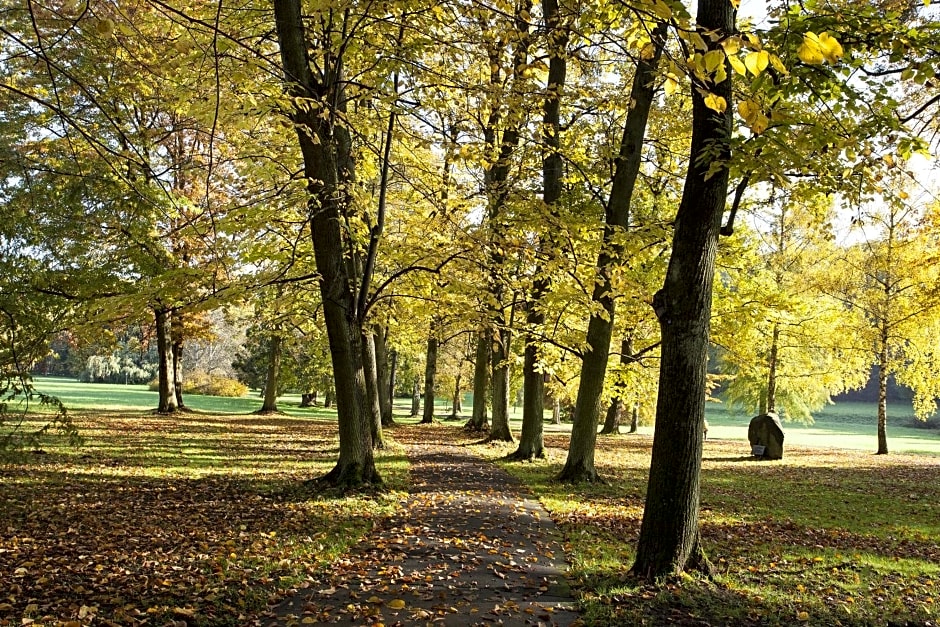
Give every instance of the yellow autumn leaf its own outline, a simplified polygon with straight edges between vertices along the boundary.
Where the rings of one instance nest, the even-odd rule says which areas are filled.
[[[368,604],[369,603],[376,604],[380,604],[382,603],[382,599],[374,595],[367,599]]]
[[[739,115],[748,123],[760,112],[760,108],[759,104],[751,100],[743,100],[738,103],[737,108]]]
[[[664,90],[667,96],[675,93],[678,88],[678,83],[676,79],[672,74],[667,74],[664,84]]]
[[[784,75],[790,74],[786,67],[777,55],[771,53],[770,57],[770,61],[773,68],[779,72]]]
[[[734,71],[743,76],[746,75],[747,70],[744,64],[739,57],[729,55],[728,59]]]
[[[307,616],[300,620],[301,624],[314,624],[317,622],[317,618],[312,616]]]
[[[708,108],[720,113],[724,113],[727,108],[727,103],[724,97],[709,93],[704,96],[704,103]]]
[[[400,599],[396,599],[388,602],[388,607],[392,609],[396,609],[397,610],[405,608],[406,604],[405,600]]]
[[[655,0],[651,7],[654,14],[662,20],[669,20],[672,16],[672,9],[666,3],[661,0]]]
[[[722,40],[720,45],[728,56],[736,54],[740,50],[742,43],[740,36],[731,36],[733,37],[728,37]]]
[[[804,611],[800,611],[797,616],[797,620],[804,622],[809,620],[809,616],[808,612]]]
[[[656,49],[655,44],[649,41],[642,49],[640,55],[643,60],[649,60],[653,58],[655,54]]]
[[[843,55],[843,50],[841,45],[835,37],[830,36],[827,32],[822,32],[818,38],[821,51],[826,60],[831,64],[837,64]]]
[[[819,65],[826,61],[832,64],[836,64],[840,60],[844,53],[841,45],[836,38],[825,32],[818,35],[812,32],[808,32],[804,35],[802,43],[798,50],[798,56],[804,63],[812,65]]]
[[[725,57],[723,50],[711,50],[704,55],[704,62],[706,71],[713,72],[719,67],[720,67]]]
[[[753,75],[757,76],[766,69],[770,61],[770,56],[766,51],[760,50],[762,51],[754,51],[747,54],[744,61],[745,66]]]

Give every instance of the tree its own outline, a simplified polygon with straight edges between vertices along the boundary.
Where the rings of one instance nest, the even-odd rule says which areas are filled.
[[[813,413],[829,403],[831,396],[864,384],[870,366],[858,349],[853,334],[855,312],[821,290],[821,277],[833,271],[832,256],[836,254],[831,230],[833,200],[797,183],[788,190],[773,191],[770,198],[755,202],[750,215],[759,228],[747,238],[754,252],[734,246],[737,259],[731,264],[729,252],[724,253],[730,264],[723,270],[716,318],[715,342],[721,345],[719,367],[730,380],[724,394],[730,403],[758,413],[776,412],[786,419],[810,422]]]
[[[877,437],[877,454],[889,453],[887,434],[887,378],[893,375],[898,382],[914,389],[914,413],[923,420],[936,410],[935,400],[940,394],[936,373],[940,365],[940,356],[935,349],[940,329],[940,294],[936,288],[940,279],[937,266],[938,252],[934,228],[936,221],[936,200],[929,209],[910,202],[902,182],[911,174],[898,165],[891,176],[894,184],[886,189],[881,203],[873,203],[857,224],[864,236],[863,241],[847,248],[840,262],[845,266],[841,272],[830,274],[825,289],[842,301],[849,312],[860,314],[843,320],[854,324],[849,328],[858,340],[858,346],[879,369]]]
[[[662,338],[660,375],[654,439],[645,508],[632,572],[644,579],[653,579],[690,569],[708,567],[699,539],[699,489],[706,389],[706,369],[715,256],[728,187],[731,132],[731,67],[719,42],[734,33],[734,6],[726,0],[699,0],[696,29],[707,47],[703,54],[716,53],[720,61],[713,66],[716,71],[721,67],[725,76],[692,76],[692,134],[688,172],[676,219],[672,251],[663,288],[653,297],[653,306],[660,324]]]
[[[596,266],[597,273],[592,298],[595,308],[590,317],[586,339],[587,347],[583,357],[571,439],[566,464],[558,476],[559,480],[569,482],[596,481],[598,477],[594,464],[597,425],[614,321],[615,302],[611,278],[614,266],[624,252],[622,241],[617,239],[616,234],[629,228],[631,202],[641,159],[643,142],[650,111],[652,107],[658,61],[662,53],[666,31],[666,22],[660,22],[649,35],[651,52],[638,61],[630,97],[631,106],[625,122],[611,190],[605,211],[604,235]]]
[[[349,200],[344,189],[353,177],[349,129],[343,125],[348,102],[343,68],[345,49],[335,44],[351,36],[349,24],[331,8],[323,11],[320,36],[311,49],[299,0],[274,0],[275,22],[286,89],[292,101],[290,116],[296,128],[309,196],[308,209],[316,266],[319,273],[324,318],[332,356],[340,435],[340,454],[336,465],[323,480],[342,487],[382,481],[374,465],[372,434],[365,404],[367,396],[362,360],[362,326],[348,256],[349,234],[344,228]],[[311,50],[316,57],[316,65],[311,57]]]

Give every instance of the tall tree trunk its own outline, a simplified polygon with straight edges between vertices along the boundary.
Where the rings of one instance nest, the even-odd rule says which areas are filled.
[[[524,363],[525,375],[523,381],[523,418],[519,444],[516,451],[509,456],[511,460],[529,460],[545,457],[543,429],[544,411],[544,378],[542,373],[538,371],[538,348],[533,342],[526,346],[524,356]]]
[[[429,424],[433,422],[435,407],[435,394],[437,363],[438,347],[439,341],[436,335],[437,331],[437,324],[432,323],[431,328],[431,334],[427,340],[427,344],[424,385],[424,403],[423,414],[421,424]]]
[[[390,351],[390,366],[389,371],[388,394],[390,408],[390,412],[386,426],[389,425],[394,424],[394,403],[397,380],[398,360],[398,352],[394,349]]]
[[[489,361],[492,341],[489,330],[481,330],[478,334],[475,354],[473,386],[473,410],[471,418],[466,427],[477,431],[484,431],[488,430],[487,407],[487,402],[489,371]]]
[[[490,311],[494,336],[491,359],[492,424],[488,440],[515,442],[509,424],[509,357],[511,334],[506,318],[506,280],[504,276],[506,238],[508,227],[506,212],[512,185],[510,178],[511,161],[520,141],[523,116],[518,115],[507,121],[500,137],[501,108],[498,103],[493,103],[484,130],[484,142],[491,152],[498,155],[490,167],[484,169],[483,179],[487,200],[487,217],[491,238],[489,251],[491,304]],[[526,69],[530,42],[531,0],[521,0],[515,7],[511,68],[512,86],[525,84],[521,73]],[[503,43],[489,43],[487,52],[490,62],[490,84],[496,93],[504,93],[505,83],[502,75]]]
[[[172,342],[171,337],[172,333],[171,324],[172,310],[165,308],[155,308],[155,314],[158,354],[158,413],[175,413],[179,408],[175,390]]]
[[[300,407],[305,408],[314,407],[316,403],[317,392],[309,392],[307,393],[302,393]]]
[[[604,425],[601,430],[600,434],[618,434],[624,408],[624,402],[623,398],[625,391],[622,383],[619,381],[614,384],[613,397],[605,418]],[[620,364],[625,370],[634,359],[633,352],[632,337],[629,335],[621,341],[620,360]]]
[[[414,417],[418,415],[420,410],[420,403],[421,399],[419,382],[417,378],[415,378],[412,388],[412,402],[410,416]]]
[[[344,187],[353,178],[348,131],[335,122],[344,118],[341,110],[345,105],[342,59],[334,50],[323,50],[323,64],[318,64],[316,76],[308,55],[308,45],[299,0],[274,0],[275,23],[287,93],[297,102],[317,102],[334,109],[323,115],[323,108],[297,107],[291,112],[303,158],[308,195],[308,210],[316,267],[319,274],[323,315],[329,341],[337,401],[340,449],[336,466],[322,479],[327,483],[342,487],[382,482],[375,466],[368,412],[362,404],[367,397],[363,367],[361,340],[362,324],[358,314],[355,285],[348,262],[348,244],[344,213],[348,200]]]
[[[509,356],[509,346],[511,339],[511,333],[505,324],[501,324],[496,331],[498,339],[493,344],[491,369],[492,373],[492,423],[488,440],[494,441],[515,442],[509,423],[509,381],[510,377]]]
[[[724,62],[729,79],[717,84],[704,84],[693,78],[692,93],[692,133],[688,171],[675,223],[672,251],[663,287],[653,298],[653,304],[661,329],[661,362],[656,420],[646,500],[633,573],[642,579],[653,580],[691,569],[708,570],[709,566],[700,542],[699,521],[700,468],[702,455],[709,329],[716,248],[728,188],[732,100],[730,63]],[[720,42],[734,32],[734,7],[728,0],[699,0],[697,28],[711,49],[721,50]],[[703,91],[724,98],[727,107],[723,114],[707,108]]]
[[[766,410],[762,413],[772,412],[776,412],[776,396],[779,340],[780,334],[779,323],[775,322],[773,326],[772,335],[772,340],[768,363],[768,374],[766,398]]]
[[[600,432],[605,435],[620,434],[619,428],[621,423],[624,406],[623,400],[619,395],[611,400],[606,413],[604,424]]]
[[[879,340],[880,344],[879,349],[878,406],[877,431],[877,449],[876,454],[885,455],[889,453],[887,437],[887,390],[889,346],[889,326],[887,321],[883,321]]]
[[[560,151],[560,96],[566,82],[568,30],[562,23],[557,0],[543,0],[543,10],[546,27],[546,39],[549,44],[549,67],[543,111],[543,129],[542,138],[544,143],[543,170],[543,201],[551,216],[556,215],[555,206],[562,194],[563,161]],[[544,376],[539,367],[540,357],[540,342],[533,332],[544,324],[544,315],[538,303],[548,292],[551,286],[551,282],[540,262],[536,270],[530,295],[526,307],[526,324],[528,331],[524,353],[523,387],[524,393],[522,426],[518,448],[509,458],[525,460],[544,457],[543,425],[544,415]],[[540,241],[539,247],[555,250],[554,239],[550,231],[544,242]]]
[[[561,425],[561,401],[559,395],[553,395],[552,423],[556,425]]]
[[[185,409],[185,404],[183,398],[183,362],[184,334],[182,313],[178,310],[174,310],[171,319],[171,331],[173,363],[173,370],[174,392],[176,399],[178,409]]]
[[[334,404],[335,399],[335,395],[332,389],[325,391],[324,400],[324,408],[332,408]]]
[[[634,402],[632,406],[631,413],[631,422],[630,426],[629,433],[636,433],[638,429],[638,425],[640,404],[638,402]]]
[[[391,376],[389,365],[389,356],[387,346],[387,329],[379,324],[375,329],[374,336],[378,393],[381,412],[381,425],[386,426],[393,424],[392,411]]]
[[[630,98],[633,105],[626,118],[609,200],[606,208],[603,240],[596,267],[597,275],[592,296],[593,301],[601,306],[603,313],[593,313],[589,320],[586,340],[587,348],[583,358],[570,444],[566,463],[558,479],[567,482],[594,481],[598,479],[594,463],[597,425],[614,321],[615,304],[611,279],[613,269],[623,255],[623,245],[617,242],[618,235],[629,227],[630,204],[641,161],[643,141],[654,94],[656,72],[666,31],[666,23],[659,23],[652,34],[654,49],[652,57],[638,61]]]
[[[374,335],[365,329],[362,336],[362,359],[366,384],[366,391],[367,395],[366,406],[369,416],[370,427],[373,448],[382,450],[385,446],[382,427],[382,412],[380,402],[380,389],[378,378],[376,352]]]
[[[456,420],[462,410],[461,395],[461,374],[458,372],[455,379],[453,394],[451,415],[450,416],[452,420]]]
[[[270,339],[268,358],[268,364],[265,383],[263,404],[258,413],[274,413],[278,411],[277,402],[280,372],[282,348],[282,337],[276,330]]]

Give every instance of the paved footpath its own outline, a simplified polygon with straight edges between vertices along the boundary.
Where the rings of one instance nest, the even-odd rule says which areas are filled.
[[[456,446],[418,445],[407,448],[411,464],[412,490],[401,512],[356,546],[348,557],[338,561],[316,582],[273,609],[273,618],[265,624],[272,626],[321,624],[338,625],[442,625],[460,627],[476,625],[580,625],[575,603],[563,575],[564,556],[553,521],[539,503],[526,497],[520,483],[501,469]]]

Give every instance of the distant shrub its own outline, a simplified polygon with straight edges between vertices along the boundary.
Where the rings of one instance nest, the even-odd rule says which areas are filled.
[[[218,375],[211,375],[201,371],[196,371],[188,375],[183,385],[183,393],[222,397],[240,397],[248,393],[248,387],[238,380]],[[147,384],[150,391],[158,391],[160,382],[156,379]]]

